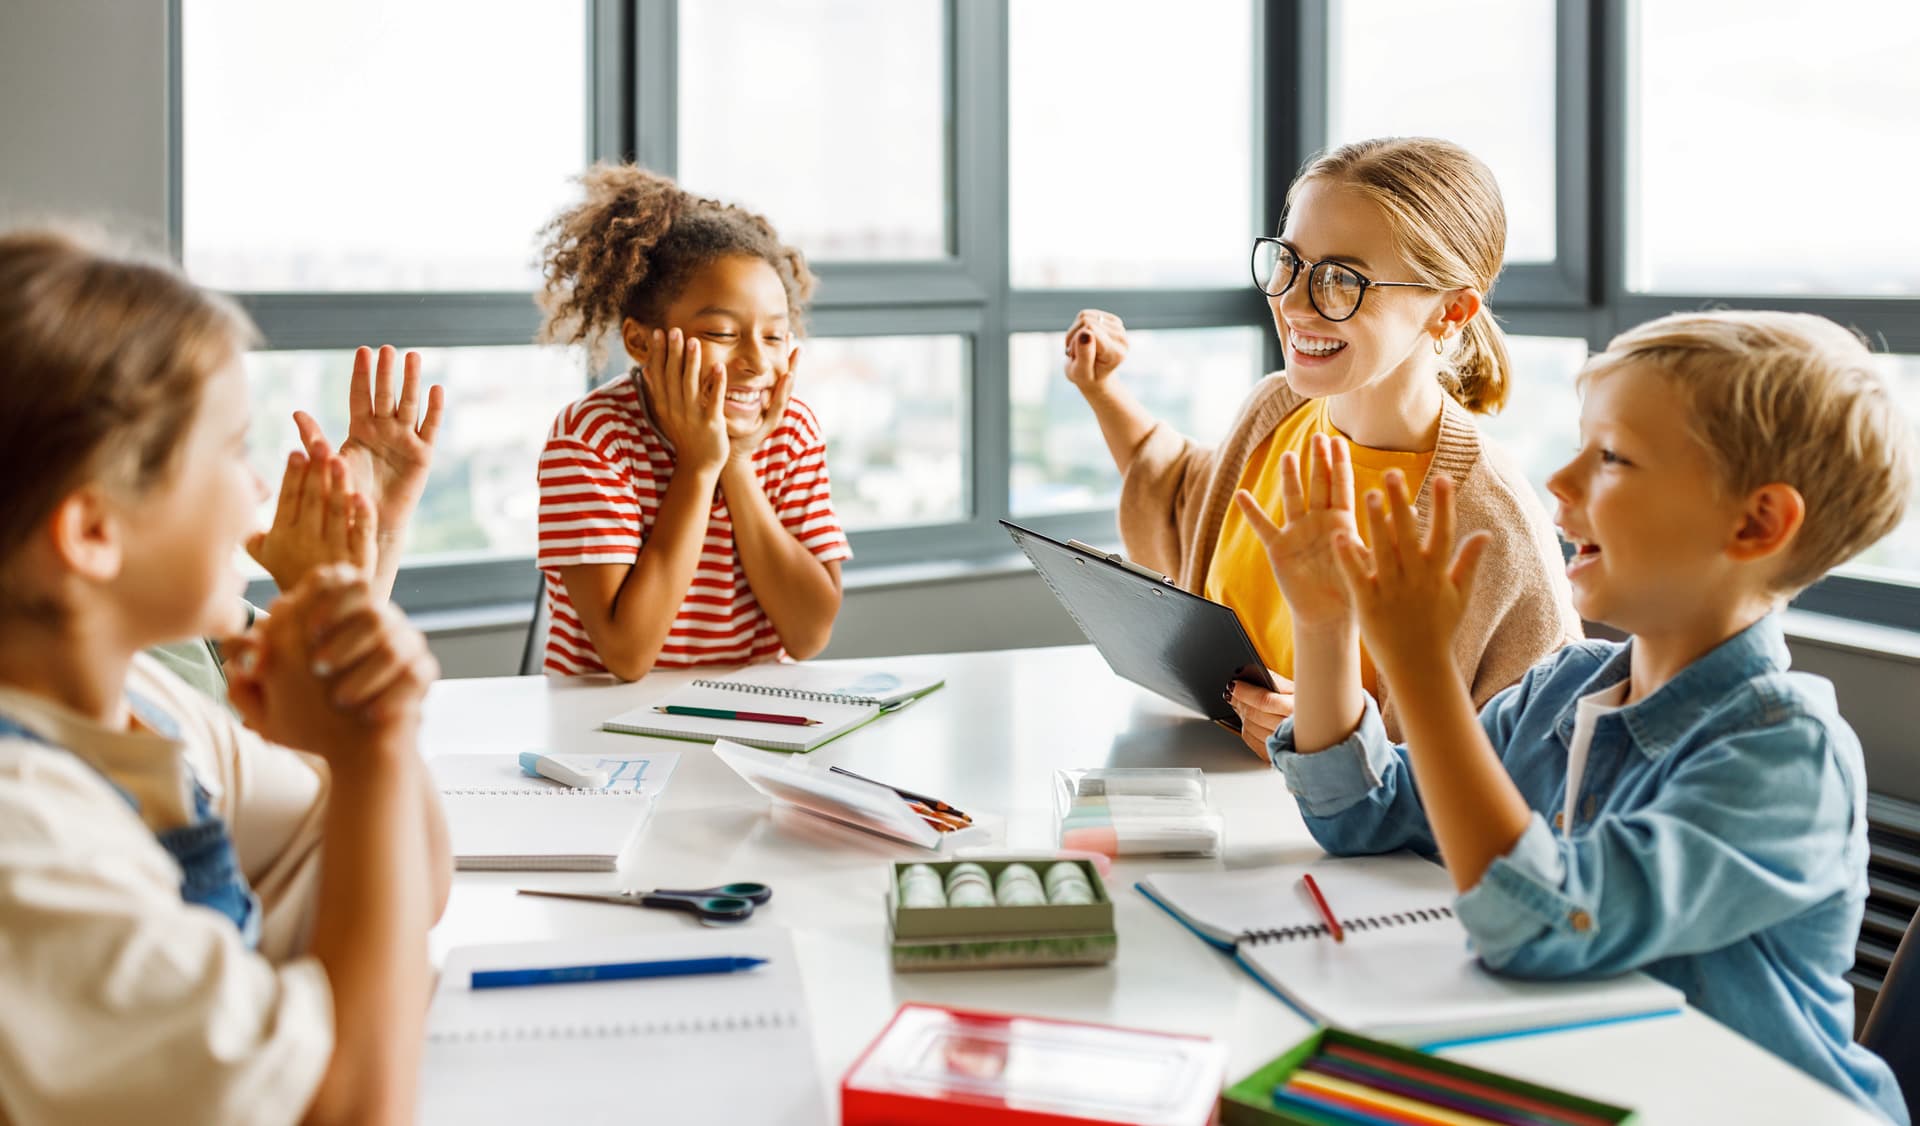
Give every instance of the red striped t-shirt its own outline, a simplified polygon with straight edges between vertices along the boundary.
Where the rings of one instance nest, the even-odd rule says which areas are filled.
[[[539,465],[540,498],[537,563],[545,575],[550,627],[543,668],[551,674],[584,674],[606,672],[556,569],[577,564],[633,565],[646,543],[674,468],[672,449],[649,417],[634,379],[624,376],[604,384],[562,410],[551,428]],[[730,511],[716,488],[705,539],[690,586],[655,663],[659,668],[778,659],[784,655],[777,633],[750,588],[735,545]],[[812,410],[792,398],[780,424],[753,457],[756,475],[782,525],[822,562],[850,558],[849,543],[832,509],[824,440]]]

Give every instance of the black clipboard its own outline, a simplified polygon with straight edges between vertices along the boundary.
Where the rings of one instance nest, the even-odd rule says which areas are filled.
[[[1274,687],[1263,661],[1231,608],[1182,590],[1157,572],[1083,544],[1058,541],[1003,519],[1001,525],[1025,553],[1064,608],[1117,675],[1198,712],[1237,732],[1241,721],[1223,695],[1233,680],[1245,680],[1272,691]]]

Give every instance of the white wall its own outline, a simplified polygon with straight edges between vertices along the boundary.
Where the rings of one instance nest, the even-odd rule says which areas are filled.
[[[0,215],[9,220],[49,213],[108,220],[116,229],[164,245],[168,215],[166,4],[145,0],[0,0]]]

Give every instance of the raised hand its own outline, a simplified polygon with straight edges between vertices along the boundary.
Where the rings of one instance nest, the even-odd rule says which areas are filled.
[[[291,591],[312,571],[327,564],[345,564],[370,575],[376,562],[375,534],[376,518],[371,500],[351,488],[347,463],[329,450],[324,438],[316,438],[306,452],[294,451],[289,455],[271,527],[249,537],[245,545],[250,555],[266,569],[282,592]]]
[[[1336,549],[1341,571],[1367,651],[1388,675],[1450,667],[1452,639],[1468,604],[1479,562],[1491,538],[1486,530],[1475,532],[1455,546],[1454,482],[1443,474],[1435,477],[1433,518],[1424,543],[1418,533],[1417,518],[1405,479],[1397,470],[1386,477],[1386,495],[1371,490],[1366,499],[1372,549],[1363,546],[1356,535],[1344,535]]]
[[[436,436],[444,413],[445,388],[434,384],[425,396],[425,414],[421,416],[420,356],[411,350],[404,355],[404,371],[396,394],[394,375],[395,348],[384,346],[379,349],[376,368],[374,351],[364,346],[356,350],[350,384],[348,433],[338,452],[353,476],[356,490],[371,498],[378,520],[378,534],[385,545],[399,543],[428,480]],[[318,462],[314,447],[325,442],[319,423],[304,411],[295,411],[294,420],[311,459]]]
[[[1239,489],[1234,499],[1265,549],[1274,578],[1287,602],[1296,631],[1343,624],[1352,618],[1351,600],[1337,560],[1337,544],[1347,536],[1358,542],[1350,454],[1347,444],[1316,433],[1311,440],[1307,485],[1302,487],[1297,456],[1291,450],[1282,455],[1280,470],[1281,504],[1285,525],[1276,525],[1249,492]]]
[[[1068,330],[1065,338],[1066,374],[1069,381],[1084,393],[1098,388],[1127,357],[1128,340],[1124,324],[1118,316],[1099,310],[1082,310]]]
[[[717,362],[703,370],[700,340],[687,338],[678,328],[665,331],[654,330],[641,374],[653,420],[674,448],[677,467],[695,470],[717,470],[723,466],[732,448],[724,416],[725,371]]]

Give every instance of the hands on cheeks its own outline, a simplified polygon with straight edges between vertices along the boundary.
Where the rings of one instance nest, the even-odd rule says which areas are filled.
[[[1492,538],[1487,530],[1476,531],[1455,545],[1454,483],[1446,475],[1435,476],[1432,521],[1424,543],[1419,535],[1416,514],[1406,481],[1398,471],[1388,473],[1386,495],[1370,490],[1366,499],[1371,551],[1353,534],[1344,534],[1335,546],[1335,554],[1366,649],[1389,677],[1451,665],[1451,643],[1471,595],[1478,564]]]
[[[662,330],[652,330],[646,361],[641,366],[641,376],[654,422],[673,446],[677,465],[696,470],[716,470],[724,465],[732,448],[724,416],[726,374],[719,362],[703,370],[700,339],[687,337],[678,329]]]
[[[1124,324],[1118,316],[1099,310],[1082,310],[1067,331],[1065,342],[1067,361],[1066,374],[1069,381],[1084,392],[1097,388],[1125,360],[1128,350],[1128,340]]]
[[[422,635],[395,609],[373,595],[367,573],[344,565],[319,567],[270,607],[271,613],[240,638],[227,644],[230,697],[246,725],[270,740],[336,760],[350,757],[391,736],[409,734],[417,724],[420,702],[439,671]]]
[[[266,531],[253,533],[246,542],[247,552],[266,569],[281,591],[291,590],[315,569],[330,564],[346,564],[371,573],[376,557],[375,541],[377,518],[369,498],[352,490],[347,462],[330,450],[324,438],[316,436],[305,452],[295,451],[289,455],[272,524]]]
[[[1229,687],[1227,700],[1241,719],[1241,737],[1245,745],[1262,760],[1271,760],[1267,742],[1283,721],[1295,713],[1294,683],[1272,670],[1267,670],[1277,690],[1270,691],[1247,681],[1236,680]]]
[[[777,377],[771,392],[769,405],[759,425],[751,432],[739,435],[730,435],[729,461],[737,467],[750,469],[753,455],[771,436],[783,421],[790,400],[799,358],[799,348],[795,347],[789,354],[786,370]]]

